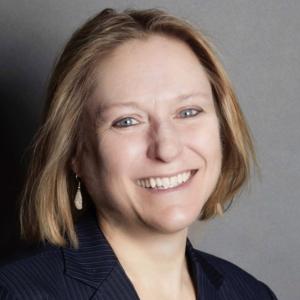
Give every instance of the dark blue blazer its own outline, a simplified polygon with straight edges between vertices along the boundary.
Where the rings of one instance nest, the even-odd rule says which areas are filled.
[[[61,248],[49,245],[45,245],[36,253],[0,268],[0,299],[20,299],[24,300],[45,299],[68,299],[135,300],[139,299],[134,287],[124,271],[108,242],[99,228],[95,217],[90,215],[79,221],[76,228],[80,246],[78,250],[70,248]],[[277,299],[269,287],[232,263],[194,248],[187,238],[186,255],[192,278],[197,290],[197,299],[206,300],[264,300]]]

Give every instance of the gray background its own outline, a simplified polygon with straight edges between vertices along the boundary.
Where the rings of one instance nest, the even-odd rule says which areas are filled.
[[[170,12],[191,22],[203,30],[215,45],[237,91],[242,109],[245,113],[254,137],[259,161],[262,171],[262,179],[253,178],[250,189],[237,198],[225,215],[209,222],[199,222],[191,227],[190,234],[194,246],[233,262],[269,285],[280,299],[291,300],[300,299],[300,244],[299,239],[300,223],[299,219],[300,211],[299,197],[300,191],[299,124],[300,66],[298,57],[300,48],[300,1],[294,0],[244,1],[224,0],[195,1],[92,1],[66,0],[30,1],[2,0],[0,7],[0,33],[1,139],[1,183],[2,195],[6,196],[1,199],[1,246],[7,256],[18,244],[15,203],[24,175],[27,156],[23,154],[37,127],[41,114],[46,85],[54,60],[72,32],[89,17],[106,7],[121,9],[129,7],[136,8],[148,8],[153,7],[164,8]]]

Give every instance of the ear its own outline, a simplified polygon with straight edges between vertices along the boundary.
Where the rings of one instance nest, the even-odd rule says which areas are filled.
[[[83,159],[86,147],[85,145],[86,143],[86,135],[82,134],[85,127],[85,119],[87,118],[83,118],[83,124],[80,124],[78,131],[78,136],[75,142],[74,148],[71,155],[70,166],[73,172],[80,178],[83,176],[84,170],[83,165],[84,159]]]
[[[79,177],[81,177],[82,173],[81,165],[82,149],[82,144],[81,142],[77,142],[74,150],[71,157],[71,161],[70,162],[71,166],[70,166],[73,172]]]
[[[72,157],[71,158],[71,168],[74,173],[79,177],[81,177],[82,173],[81,166],[81,147],[80,148],[78,144],[74,152]]]
[[[77,155],[76,155],[72,157],[71,162],[71,168],[74,173],[78,176],[80,177],[80,166],[79,159]]]

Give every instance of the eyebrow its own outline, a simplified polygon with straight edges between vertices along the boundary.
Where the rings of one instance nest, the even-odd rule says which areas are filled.
[[[129,101],[129,102],[120,103],[104,104],[100,104],[97,110],[97,115],[98,115],[104,111],[111,109],[115,107],[129,107],[140,108],[140,106],[138,102],[133,101]],[[203,98],[207,98],[210,96],[206,93],[200,92],[194,92],[196,93],[182,94],[176,97],[169,101],[171,102],[175,101],[177,103],[193,98],[197,96],[202,96]]]

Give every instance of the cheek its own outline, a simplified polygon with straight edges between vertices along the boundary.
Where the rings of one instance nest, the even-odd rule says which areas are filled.
[[[189,130],[184,130],[186,131],[181,133],[185,145],[189,145],[194,151],[200,154],[207,160],[213,159],[217,161],[216,162],[221,160],[222,153],[220,135],[218,123],[215,118],[209,118],[201,120],[199,123],[189,127]]]
[[[102,159],[104,169],[109,173],[114,172],[115,176],[119,176],[124,173],[128,174],[134,167],[138,160],[144,148],[144,144],[140,136],[131,134],[123,134],[111,133],[104,137],[99,144],[98,148],[101,153],[101,161]]]

